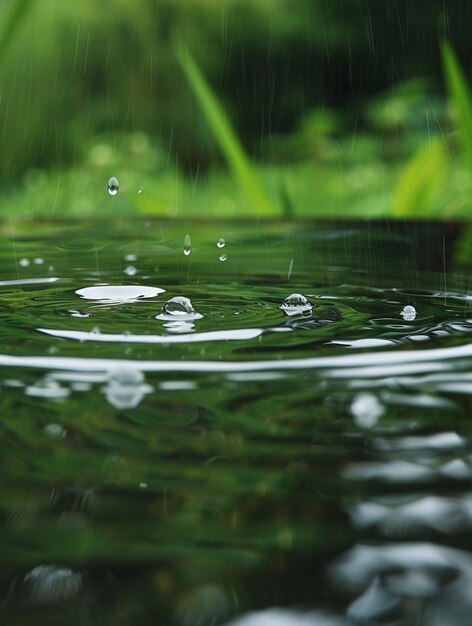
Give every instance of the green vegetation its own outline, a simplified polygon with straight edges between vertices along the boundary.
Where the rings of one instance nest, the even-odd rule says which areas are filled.
[[[19,218],[109,215],[289,217],[465,217],[472,214],[472,104],[467,67],[460,62],[472,48],[459,26],[472,11],[461,2],[439,18],[441,37],[437,37],[438,16],[423,2],[397,10],[398,37],[411,32],[409,46],[399,47],[374,0],[362,0],[355,9],[338,0],[295,0],[295,7],[282,0],[254,3],[247,0],[200,1],[140,0],[132,7],[124,0],[107,0],[105,7],[88,0],[74,5],[49,0],[7,0],[0,9],[0,128],[3,150],[0,160],[1,214]],[[120,192],[115,199],[106,194],[107,179],[114,174],[120,180]],[[413,34],[421,35],[422,44],[413,43]]]

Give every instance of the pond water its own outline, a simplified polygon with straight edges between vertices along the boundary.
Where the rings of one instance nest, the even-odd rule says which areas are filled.
[[[0,268],[1,530],[0,598],[3,624],[149,625],[328,626],[363,624],[462,626],[472,623],[472,451],[470,417],[472,390],[472,297],[469,293],[471,267],[456,261],[461,229],[456,225],[359,223],[254,224],[126,221],[86,223],[3,223]]]

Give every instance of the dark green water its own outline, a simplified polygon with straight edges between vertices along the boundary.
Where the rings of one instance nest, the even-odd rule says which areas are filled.
[[[270,225],[141,223],[3,224],[0,260],[0,435],[0,596],[3,624],[146,625],[335,626],[353,624],[465,626],[472,623],[472,490],[471,402],[472,392],[472,298],[469,294],[470,268],[455,261],[459,243],[456,228],[429,224],[390,225],[361,223]],[[162,307],[174,297],[190,298],[194,310],[188,314]],[[280,305],[294,292],[308,299],[301,308]],[[185,235],[191,237],[191,254],[184,255]]]

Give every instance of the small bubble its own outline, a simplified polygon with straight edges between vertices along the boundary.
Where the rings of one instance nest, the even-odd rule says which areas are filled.
[[[22,267],[26,267],[30,265],[30,261],[26,258],[21,258],[19,261],[19,265]]]
[[[415,320],[416,316],[416,310],[413,306],[409,305],[407,305],[401,310],[400,314],[406,322],[407,321],[411,321]]]
[[[184,240],[184,254],[185,256],[189,256],[191,253],[191,239],[190,235],[186,234]]]
[[[224,248],[226,244],[225,239],[221,238],[219,238],[216,244],[218,248]]]
[[[279,308],[288,316],[300,315],[310,315],[313,308],[313,304],[303,295],[298,293],[294,293],[287,297]]]
[[[385,412],[385,408],[375,395],[369,392],[361,392],[356,395],[353,400],[351,406],[351,414],[356,425],[361,428],[368,429],[372,428],[377,424],[378,420]]]
[[[123,271],[123,273],[127,274],[129,276],[133,276],[137,273],[137,269],[132,265],[128,265]]]
[[[227,260],[227,255],[225,254],[221,254],[219,257],[219,261],[224,262]]]
[[[108,191],[109,195],[113,196],[117,195],[119,186],[118,179],[115,177],[111,177],[108,182]]]
[[[124,260],[129,262],[133,262],[137,260],[137,255],[133,254],[128,254],[124,256]]]

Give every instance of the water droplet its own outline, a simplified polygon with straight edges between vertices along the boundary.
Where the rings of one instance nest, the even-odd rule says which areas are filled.
[[[57,381],[52,380],[46,377],[38,381],[33,385],[26,387],[25,391],[26,395],[33,397],[38,397],[48,399],[57,400],[65,398],[70,394],[69,389],[60,385]]]
[[[311,314],[313,307],[313,305],[303,294],[294,293],[287,297],[279,308],[288,316],[301,315],[307,316]]]
[[[186,234],[184,240],[184,254],[185,256],[189,256],[191,253],[191,239],[190,235]]]
[[[142,489],[146,489],[148,487],[147,483],[141,482],[140,484],[139,482],[139,487]]]
[[[200,313],[196,312],[189,298],[181,296],[176,296],[166,302],[163,307],[162,314],[157,315],[156,319],[167,321],[172,321],[178,318],[183,319],[186,321],[199,319],[203,317]]]
[[[129,276],[134,276],[137,272],[137,268],[132,265],[128,265],[123,271],[123,273],[127,274]]]
[[[377,424],[378,420],[385,412],[385,408],[383,405],[374,394],[367,392],[361,392],[356,395],[353,400],[351,406],[351,414],[356,425],[361,428],[368,429],[372,428]]]
[[[30,261],[26,258],[21,258],[19,261],[19,265],[22,267],[26,267],[30,265]]]
[[[193,306],[191,302],[187,297],[177,296],[172,298],[164,304],[163,309],[163,313],[170,315],[186,315],[191,314],[195,312]]]
[[[36,265],[40,265],[44,263],[44,259],[38,257],[33,260],[33,263]]]
[[[414,307],[410,305],[406,305],[402,310],[400,314],[406,322],[407,321],[411,321],[415,320],[416,316],[416,310]]]
[[[144,376],[142,372],[138,370],[128,370],[124,369],[110,372],[108,382],[106,386],[103,390],[109,403],[116,408],[134,408],[140,403],[144,395],[152,391],[152,387],[144,383]]]
[[[225,254],[221,254],[219,257],[219,261],[224,262],[227,260],[227,255]]]
[[[44,432],[50,436],[56,438],[63,438],[66,436],[66,432],[64,428],[59,424],[55,423],[49,423],[51,424],[47,424],[44,428]]]
[[[89,333],[95,335],[99,335],[101,332],[99,327],[98,326],[94,326]]]
[[[115,177],[111,177],[108,182],[108,191],[109,195],[113,196],[117,195],[119,186],[118,179]]]
[[[219,238],[216,244],[218,248],[224,248],[226,244],[225,240],[223,238]]]
[[[139,188],[137,193],[140,194],[142,194],[144,190],[143,190],[142,186],[141,188]]]
[[[128,262],[135,262],[137,259],[137,255],[133,254],[128,254],[124,256],[124,260]]]

